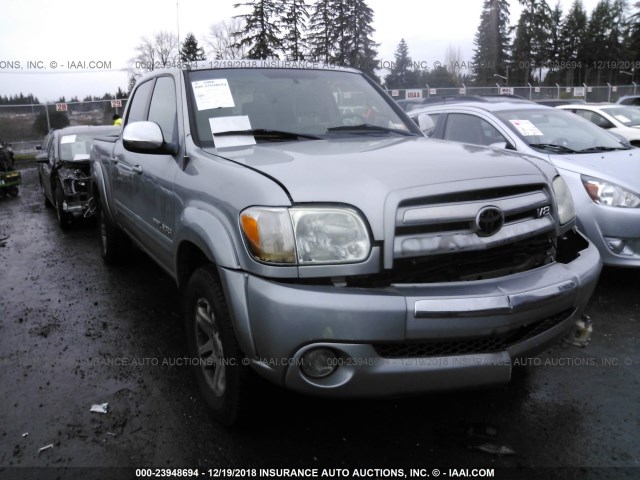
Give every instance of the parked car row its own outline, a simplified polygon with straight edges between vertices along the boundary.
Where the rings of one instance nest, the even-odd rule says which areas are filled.
[[[597,106],[572,104],[554,108],[532,103],[525,104],[506,101],[497,103],[481,102],[466,102],[435,105],[412,110],[409,114],[425,133],[432,138],[485,146],[526,154],[549,161],[556,167],[569,186],[576,208],[578,227],[597,245],[605,265],[639,267],[640,261],[640,150],[632,147],[625,140],[606,131],[581,117],[594,114],[606,115],[612,125],[637,122],[638,115],[620,106]],[[632,131],[640,136],[640,130],[630,127]],[[573,115],[571,111],[579,112],[585,115]],[[628,133],[620,128],[616,133]]]

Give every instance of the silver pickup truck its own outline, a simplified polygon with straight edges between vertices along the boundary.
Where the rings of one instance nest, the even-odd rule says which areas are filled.
[[[508,383],[515,359],[534,354],[567,334],[576,325],[596,284],[602,265],[597,251],[575,228],[574,207],[566,185],[549,162],[481,147],[430,140],[376,84],[357,71],[322,65],[264,61],[206,62],[192,69],[155,71],[139,80],[129,99],[121,135],[94,141],[92,172],[97,202],[103,260],[108,263],[119,262],[130,239],[174,279],[181,292],[189,353],[203,396],[220,422],[233,423],[247,403],[254,373],[281,386],[306,393],[336,397],[389,396]]]

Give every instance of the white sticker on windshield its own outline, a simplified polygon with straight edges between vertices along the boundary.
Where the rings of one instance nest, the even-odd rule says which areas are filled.
[[[204,110],[212,109],[233,107],[235,106],[231,92],[228,84],[227,79],[212,79],[210,80],[196,81],[192,82],[192,86],[197,107],[199,111]]]
[[[543,134],[535,125],[528,120],[510,120],[514,127],[524,136],[542,136]]]
[[[61,144],[74,143],[76,140],[76,135],[64,135],[66,136],[62,136],[60,142]]]
[[[75,154],[73,158],[74,161],[83,160],[89,160],[90,158],[90,154]]]
[[[630,119],[623,115],[615,115],[615,118],[619,120],[620,122],[625,123],[630,123],[631,121]]]
[[[234,116],[210,118],[209,121],[212,134],[216,148],[231,147],[237,146],[252,145],[256,144],[254,136],[250,134],[224,135],[215,135],[224,132],[230,132],[250,130],[251,126],[249,117],[245,115],[241,116]]]

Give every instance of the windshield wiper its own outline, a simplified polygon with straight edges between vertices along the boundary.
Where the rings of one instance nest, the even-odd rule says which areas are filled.
[[[349,132],[382,133],[394,133],[406,136],[416,136],[418,135],[407,130],[396,129],[379,126],[368,124],[361,124],[359,125],[347,126],[349,125],[328,128],[326,132]]]
[[[594,146],[596,147],[592,147],[585,149],[581,150],[577,153],[584,153],[601,152],[605,152],[617,150],[627,150],[630,148],[626,147],[612,147],[598,146]]]
[[[276,137],[290,139],[301,139],[318,140],[322,137],[308,134],[284,131],[270,129],[258,128],[257,129],[235,130],[213,133],[214,138],[218,136],[247,135],[252,135],[262,137]]]
[[[554,150],[559,152],[568,153],[578,153],[578,152],[570,148],[561,145],[544,143],[538,143],[536,144],[529,144],[530,147],[537,148],[545,150]]]

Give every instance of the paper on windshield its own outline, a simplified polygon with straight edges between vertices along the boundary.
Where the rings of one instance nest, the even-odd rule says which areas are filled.
[[[76,140],[76,135],[64,135],[66,136],[62,136],[60,142],[61,144],[74,143]]]
[[[509,120],[512,124],[518,131],[518,132],[524,136],[542,136],[543,134],[535,125],[528,120]]]
[[[620,122],[625,123],[630,123],[631,121],[630,119],[623,115],[615,115],[615,118],[619,120]]]
[[[252,145],[256,144],[254,136],[250,134],[244,135],[230,135],[216,136],[216,133],[231,131],[251,130],[250,118],[246,115],[233,116],[209,118],[210,127],[216,148],[231,147],[237,146]]]
[[[212,79],[210,80],[196,81],[192,82],[192,86],[197,107],[199,111],[211,109],[234,107],[235,105],[228,83],[227,79]]]

